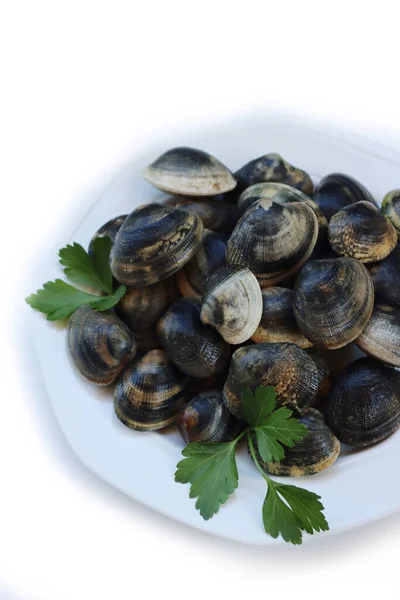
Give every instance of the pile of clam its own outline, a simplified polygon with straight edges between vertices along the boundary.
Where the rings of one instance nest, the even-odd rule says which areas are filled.
[[[143,172],[147,182],[170,195],[162,202],[144,205],[107,223],[94,235],[112,238],[111,267],[115,279],[129,289],[114,311],[98,312],[84,305],[70,319],[68,336],[71,355],[81,374],[95,385],[114,385],[115,414],[126,426],[141,431],[158,430],[176,421],[185,441],[216,442],[231,440],[242,428],[241,393],[246,389],[268,384],[276,388],[278,406],[288,405],[309,430],[304,440],[288,451],[283,462],[264,464],[266,471],[280,475],[310,475],[330,466],[339,455],[341,443],[357,448],[373,445],[391,435],[400,425],[400,342],[400,247],[396,242],[400,227],[400,190],[389,193],[382,202],[382,211],[366,188],[347,175],[328,174],[315,189],[310,175],[288,163],[279,154],[268,154],[250,162],[234,173],[210,154],[192,148],[175,148],[162,155]],[[342,350],[357,347],[364,354],[339,371],[329,369]]]

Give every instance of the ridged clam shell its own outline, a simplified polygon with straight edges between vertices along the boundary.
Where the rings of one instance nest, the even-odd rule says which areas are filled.
[[[216,329],[227,343],[234,344],[240,344],[248,340],[254,333],[260,321],[263,306],[260,286],[256,278],[248,268],[237,267],[230,265],[224,265],[215,271],[208,279],[203,296],[200,317],[203,323]]]
[[[257,183],[270,182],[274,182],[286,184],[301,191],[306,194],[312,194],[314,187],[311,178],[306,172],[292,165],[282,158],[280,154],[274,153],[270,153],[251,161],[245,165],[235,173],[238,183],[238,188],[243,190]]]
[[[326,401],[325,410],[327,422],[339,440],[348,445],[359,447],[369,446],[385,439],[399,427],[400,421],[400,413],[399,374],[393,369],[386,367],[375,360],[370,358],[362,358],[351,364],[337,379]]]
[[[141,431],[157,430],[165,427],[174,421],[183,408],[187,398],[186,391],[189,378],[175,368],[169,361],[165,353],[161,350],[152,350],[125,370],[117,383],[114,394],[114,407],[117,417],[128,427]]]
[[[70,355],[75,365],[83,377],[92,383],[102,386],[112,384],[119,375],[127,362],[133,357],[136,351],[136,342],[124,323],[111,311],[97,311],[84,304],[72,314],[68,326],[68,347]]]
[[[350,205],[335,214],[330,221],[328,231],[329,241],[332,247],[338,254],[355,258],[364,263],[376,262],[385,258],[392,252],[397,243],[397,233],[393,226],[374,205],[366,201],[361,201]]]
[[[259,386],[275,386],[278,406],[287,405],[297,408],[309,405],[317,392],[321,381],[321,374],[313,360],[308,356],[306,352],[294,344],[288,343],[275,343],[273,344],[258,344],[246,346],[236,350],[232,356],[228,377],[223,390],[224,404],[233,415],[239,418],[243,418],[241,403],[242,393],[248,388],[253,391]]]
[[[311,261],[304,266],[297,278],[295,288],[294,312],[297,323],[305,336],[319,348],[331,350],[340,348],[355,340],[365,328],[371,315],[374,299],[374,292],[372,280],[365,266],[354,258],[343,258]]]
[[[221,390],[210,390],[194,397],[186,406],[178,419],[178,426],[182,436],[186,443],[193,442],[211,443],[228,442],[234,439],[243,426],[241,422],[228,412],[223,403]]]
[[[114,242],[117,233],[128,215],[120,215],[108,221],[96,231],[91,240],[88,247],[89,253],[93,253],[93,244],[95,240],[99,238],[108,237]]]
[[[373,281],[375,292],[377,294],[386,301],[400,306],[400,243],[396,247],[388,257],[381,261],[367,266]]]
[[[165,279],[180,270],[192,257],[195,253],[201,240],[203,229],[202,223],[197,215],[181,210],[158,204],[149,204],[136,209],[127,217],[117,234],[111,252],[111,267],[114,277],[120,282],[128,286],[137,287],[149,285]]]
[[[225,263],[226,249],[228,236],[216,233],[214,231],[204,230],[202,240],[195,255],[182,269],[177,275],[177,280],[180,291],[184,297],[196,297],[200,299],[204,291],[207,279],[216,269]]]
[[[163,154],[144,170],[144,176],[147,181],[157,188],[169,193],[196,196],[206,196],[220,194],[236,188],[236,181],[229,169],[213,156],[201,150],[187,147],[178,147],[169,150]]]
[[[317,203],[329,221],[333,215],[348,205],[364,200],[370,202],[378,207],[378,205],[371,194],[363,185],[353,178],[343,174],[337,173],[333,173],[323,178],[318,185],[313,196],[313,200]]]
[[[200,301],[193,298],[184,298],[173,303],[169,309],[160,319],[157,326],[158,333],[161,343],[171,362],[183,372],[194,377],[209,377],[222,371],[228,364],[230,357],[230,348],[217,332],[203,324],[200,319]]]
[[[338,457],[340,452],[340,442],[335,436],[326,424],[321,414],[318,410],[311,408],[307,408],[302,410],[300,414],[295,416],[301,423],[307,427],[308,432],[304,439],[298,442],[291,448],[285,448],[285,456],[283,460],[279,462],[264,462],[260,460],[261,467],[268,473],[279,476],[289,476],[293,477],[308,476],[318,473],[332,465]]]
[[[168,279],[146,287],[134,288],[129,288],[118,304],[116,310],[121,319],[126,323],[132,332],[139,334],[147,330],[155,324],[159,318],[172,302],[179,298],[180,294],[174,278]]]
[[[294,294],[293,290],[280,287],[271,287],[262,289],[262,295],[263,307],[261,320],[256,330],[252,336],[252,340],[257,343],[291,342],[304,349],[312,346],[312,342],[306,338],[299,328],[296,321],[293,310]]]
[[[292,275],[307,261],[315,246],[318,235],[318,222],[315,214],[310,207],[303,203],[293,203],[283,204],[267,199],[263,199],[252,205],[240,219],[228,242],[227,249],[227,263],[247,267],[256,275],[262,287],[274,285]]]
[[[367,354],[374,357],[387,364],[400,368],[400,308],[378,301],[376,301],[370,320],[360,336],[354,341],[360,349]]]
[[[396,229],[400,236],[400,189],[396,189],[386,194],[382,202],[382,213],[391,221],[393,225]]]

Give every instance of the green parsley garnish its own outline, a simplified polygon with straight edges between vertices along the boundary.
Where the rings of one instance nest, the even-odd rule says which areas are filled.
[[[62,319],[69,316],[83,304],[87,304],[98,310],[108,310],[116,304],[126,292],[126,286],[119,286],[114,292],[113,285],[113,279],[109,260],[112,244],[111,238],[106,237],[94,239],[92,254],[87,253],[85,249],[79,244],[68,245],[59,251],[60,264],[64,266],[64,273],[71,281],[87,288],[96,293],[90,293],[77,288],[60,279],[45,283],[40,290],[26,298],[26,302],[33,308],[38,310],[47,315],[47,319],[51,321]]]
[[[190,498],[197,498],[196,507],[205,520],[210,519],[238,487],[239,479],[235,455],[235,449],[240,439],[246,437],[251,456],[257,468],[267,484],[267,494],[262,507],[262,515],[265,531],[275,539],[280,535],[284,540],[293,544],[301,544],[304,531],[310,534],[330,529],[322,512],[324,508],[318,495],[298,487],[279,483],[271,479],[263,470],[260,464],[253,437],[257,440],[258,454],[264,462],[283,460],[285,455],[284,446],[291,447],[307,435],[307,428],[292,416],[292,411],[286,408],[276,408],[276,396],[274,387],[257,387],[254,394],[248,389],[242,395],[243,412],[248,425],[231,443],[189,443],[182,452],[184,459],[178,462],[175,480],[181,483],[190,483]]]

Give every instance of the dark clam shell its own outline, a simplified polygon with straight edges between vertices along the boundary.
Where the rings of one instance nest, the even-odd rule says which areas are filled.
[[[109,237],[113,243],[118,232],[124,221],[128,215],[124,214],[126,215],[121,215],[107,221],[104,225],[99,228],[93,236],[90,242],[88,247],[89,253],[93,253],[93,244],[95,240],[99,238]]]
[[[383,365],[371,358],[362,358],[351,364],[336,380],[325,404],[325,411],[328,424],[341,442],[356,447],[366,447],[381,441],[389,436],[400,426],[400,412],[399,375],[395,370]]]
[[[274,386],[277,394],[277,402],[278,406],[287,405],[297,408],[310,405],[318,390],[321,380],[321,374],[313,360],[308,356],[306,352],[294,344],[288,343],[276,343],[272,344],[258,344],[242,347],[235,351],[232,358],[228,377],[223,390],[223,396],[225,405],[232,414],[239,418],[243,418],[241,403],[242,393],[248,388],[254,391],[259,386]]]
[[[291,448],[285,448],[285,456],[283,460],[278,462],[263,462],[260,458],[260,465],[268,473],[279,476],[290,476],[294,477],[305,476],[309,476],[318,473],[332,465],[338,457],[340,452],[340,444],[338,440],[326,424],[322,415],[318,410],[311,408],[307,408],[302,410],[300,414],[296,416],[301,423],[307,427],[308,432],[304,439],[298,442]],[[255,446],[257,451],[257,443],[255,439]]]
[[[274,182],[286,184],[301,191],[306,194],[312,194],[314,187],[310,176],[304,171],[292,165],[282,158],[280,154],[274,153],[270,153],[251,161],[242,167],[235,173],[238,183],[238,187],[241,191],[257,183]]]
[[[354,179],[346,175],[338,173],[333,173],[323,178],[318,185],[313,196],[313,200],[317,203],[329,221],[333,215],[348,205],[353,204],[359,201],[368,201],[378,207],[378,205],[368,190],[360,183]]]
[[[175,368],[162,350],[152,350],[125,370],[117,383],[114,394],[114,407],[117,417],[128,427],[141,431],[148,431],[161,429],[172,423],[183,408],[187,398],[186,388],[190,379]]]
[[[210,231],[206,229],[204,231],[202,240],[195,255],[182,269],[177,275],[177,280],[180,291],[184,297],[194,297],[201,298],[204,291],[207,279],[216,269],[225,263],[225,259],[228,236]]]
[[[366,201],[361,201],[350,205],[335,214],[330,221],[328,231],[329,241],[334,251],[341,255],[352,257],[357,259],[364,263],[377,262],[387,257],[393,250],[397,243],[397,233],[393,226],[374,205]]]
[[[210,390],[194,397],[186,406],[178,419],[178,426],[182,436],[186,443],[193,442],[211,443],[224,442],[228,442],[234,439],[243,427],[241,421],[235,418],[225,407],[222,400],[222,393],[218,390]]]
[[[299,328],[296,321],[293,310],[294,294],[293,290],[280,287],[269,287],[262,290],[263,309],[261,320],[258,327],[252,336],[252,340],[257,343],[291,342],[304,349],[312,346],[312,342],[306,338]]]
[[[387,364],[400,368],[400,308],[380,301],[376,301],[370,320],[360,336],[355,341],[358,347],[367,354],[374,357]]]
[[[396,229],[400,236],[400,189],[396,189],[386,194],[382,202],[382,213],[391,221],[393,225]]]
[[[144,176],[147,181],[157,188],[169,193],[196,196],[204,196],[215,195],[227,192],[236,187],[236,180],[228,168],[213,156],[201,150],[187,147],[178,147],[169,150],[163,154],[144,170]]]
[[[354,258],[339,258],[313,261],[306,264],[301,271],[296,280],[294,305],[294,312],[297,323],[305,336],[319,348],[331,350],[340,348],[355,340],[363,331],[371,315],[374,299],[374,292],[372,280],[365,266]]]
[[[119,375],[127,362],[133,357],[136,351],[136,342],[124,323],[112,311],[96,311],[88,306],[84,305],[73,313],[69,321],[68,330],[68,346],[71,357],[75,365],[83,377],[92,383],[103,386],[113,383]]]
[[[115,278],[120,282],[128,286],[137,287],[149,285],[165,279],[180,270],[194,255],[202,238],[203,226],[198,216],[189,212],[159,204],[149,204],[136,209],[127,217],[117,234],[111,252],[111,269]]]
[[[239,217],[239,211],[236,205],[214,198],[210,199],[206,198],[193,200],[193,198],[176,196],[168,198],[165,202],[168,206],[178,207],[189,212],[197,214],[202,221],[204,228],[219,233],[230,234],[236,225]]]
[[[368,265],[368,269],[372,278],[376,295],[388,302],[400,306],[400,244],[397,245],[391,254],[383,260],[374,264]]]
[[[193,298],[184,298],[173,303],[167,312],[162,316],[157,325],[158,333],[161,343],[172,363],[186,374],[195,377],[209,377],[223,370],[229,362],[230,356],[230,347],[219,335],[216,331],[204,325],[200,319],[200,301]]]
[[[256,276],[262,287],[273,285],[285,279],[297,271],[307,261],[315,246],[318,235],[318,223],[316,215],[311,208],[304,203],[290,203],[284,204],[265,198],[252,205],[240,219],[228,242],[227,249],[227,263],[239,266],[248,267]]]

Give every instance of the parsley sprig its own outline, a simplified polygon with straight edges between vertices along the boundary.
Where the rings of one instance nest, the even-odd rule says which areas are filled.
[[[206,521],[217,513],[220,507],[238,487],[239,479],[235,451],[239,441],[246,437],[250,454],[258,470],[267,484],[267,492],[262,509],[262,515],[265,532],[275,538],[281,535],[284,540],[293,544],[302,544],[303,531],[310,534],[330,529],[322,512],[324,508],[318,495],[296,486],[278,483],[269,477],[260,465],[260,457],[263,462],[280,461],[285,457],[284,446],[290,448],[307,435],[307,428],[299,421],[292,417],[292,411],[284,407],[276,409],[276,395],[273,387],[257,387],[254,394],[248,389],[242,395],[243,412],[248,426],[233,441],[226,443],[189,443],[182,452],[184,459],[178,463],[174,481],[181,483],[190,483],[190,498],[197,498],[196,507]],[[257,443],[256,449],[254,437]]]
[[[45,283],[41,289],[27,297],[26,301],[31,307],[40,311],[46,315],[48,320],[55,321],[69,316],[82,305],[86,304],[100,311],[112,308],[126,292],[126,286],[119,286],[114,291],[113,278],[109,260],[112,244],[110,237],[100,237],[94,240],[91,255],[79,244],[75,243],[59,250],[60,263],[64,268],[64,274],[73,282],[90,290],[85,291],[69,284],[60,279]]]

